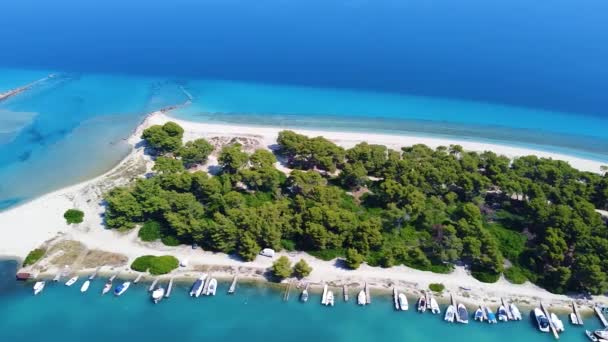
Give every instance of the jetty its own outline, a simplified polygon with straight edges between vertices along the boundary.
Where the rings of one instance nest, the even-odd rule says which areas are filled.
[[[109,280],[107,281],[112,282],[113,282],[118,275],[120,274],[118,273],[117,273],[113,275],[109,278]]]
[[[50,74],[46,77],[38,80],[17,88],[8,91],[4,93],[0,93],[0,102],[5,100],[18,94],[28,90],[36,85],[54,77],[56,76],[54,74]]]
[[[95,279],[97,276],[97,275],[101,268],[101,266],[100,266],[98,267],[97,267],[93,274],[90,275],[88,279],[91,280]]]
[[[365,282],[364,291],[365,289],[366,300],[366,304],[371,304],[371,297],[369,287],[367,282]]]
[[[209,285],[212,278],[212,273],[210,273],[205,280],[205,282],[203,286],[202,293],[202,294],[206,295],[208,291]]]
[[[348,289],[348,285],[346,284],[344,284],[343,287],[343,297],[345,302],[347,302],[349,299]]]
[[[327,299],[328,285],[326,284],[325,283],[322,295],[321,304],[323,305],[327,305]]]
[[[583,325],[584,323],[581,315],[574,301],[572,301],[572,304],[573,312],[576,318],[576,322],[573,322],[573,324],[579,325]]]
[[[605,317],[604,314],[599,306],[595,305],[597,306],[594,306],[594,310],[600,321],[604,327],[604,328],[608,328],[608,322]]]
[[[143,276],[143,273],[140,273],[136,278],[134,281],[134,284],[136,284],[140,281]]]
[[[506,304],[505,300],[501,297],[501,303],[502,305],[505,309],[507,316],[508,320],[514,320],[514,316],[512,312],[511,311],[510,306]]]
[[[168,284],[167,289],[165,293],[165,298],[169,298],[172,290],[173,282],[174,278],[172,277],[171,277]]]
[[[285,292],[284,291],[283,301],[288,301],[291,289],[293,283],[294,282],[290,281],[287,286]]]
[[[155,288],[158,282],[158,278],[156,278],[152,283],[148,289],[149,292],[153,291]]]
[[[556,339],[559,339],[559,335],[555,326],[553,322],[550,317],[551,317],[550,313],[541,301],[540,303],[540,307],[543,312],[548,320],[551,331]]]
[[[233,294],[235,293],[238,279],[238,275],[235,275],[232,280],[230,287],[229,286],[228,294]]]
[[[398,297],[398,292],[396,288],[397,287],[393,287],[393,297],[395,310],[399,310],[400,309]]]

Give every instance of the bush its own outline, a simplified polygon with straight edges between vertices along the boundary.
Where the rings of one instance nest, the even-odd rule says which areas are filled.
[[[35,263],[41,259],[45,254],[46,250],[41,248],[37,248],[29,252],[24,261],[23,264],[24,267]]]
[[[363,261],[364,259],[363,255],[360,254],[356,249],[350,248],[346,251],[346,264],[349,268],[353,269],[357,269]]]
[[[289,251],[294,251],[296,250],[296,246],[294,241],[285,239],[282,239],[281,242],[281,247],[286,250]]]
[[[131,269],[141,272],[145,272],[147,270],[154,275],[159,275],[166,274],[170,272],[178,267],[179,263],[178,259],[174,257],[169,255],[161,256],[155,256],[147,255],[136,258],[131,265]]]
[[[274,262],[271,269],[274,276],[280,279],[283,279],[288,277],[292,275],[291,263],[287,257],[286,256],[282,256]]]
[[[153,241],[157,240],[161,238],[161,224],[158,222],[153,220],[149,220],[141,227],[138,233],[139,238],[143,241]]]
[[[499,280],[500,274],[501,273],[494,273],[479,271],[472,271],[472,276],[478,280],[485,283],[494,283]]]
[[[528,279],[525,274],[525,273],[520,267],[516,266],[512,266],[504,271],[504,275],[506,279],[510,282],[514,284],[521,284],[525,283]]]
[[[429,289],[434,292],[438,292],[436,293],[442,292],[445,288],[446,287],[442,284],[440,283],[432,283],[430,284],[429,285]]]
[[[164,235],[166,236],[162,236],[161,239],[162,243],[167,246],[178,246],[181,244],[179,240],[174,236],[170,235]]]
[[[325,250],[311,251],[307,252],[311,255],[315,256],[315,257],[325,261],[330,261],[336,258],[340,257],[344,255],[344,250],[342,249],[323,249]]]
[[[85,213],[77,209],[68,209],[63,215],[66,220],[67,224],[77,224],[83,222],[84,214]]]
[[[524,250],[528,238],[523,234],[519,232],[506,228],[500,224],[497,223],[487,224],[488,230],[495,236],[499,243],[498,246],[503,256],[512,261],[516,262],[521,254]]]
[[[312,267],[309,266],[305,260],[301,259],[294,265],[293,272],[296,277],[300,279],[305,277],[309,275],[312,271]]]

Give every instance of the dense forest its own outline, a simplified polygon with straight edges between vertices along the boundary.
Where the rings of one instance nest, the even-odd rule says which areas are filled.
[[[310,138],[291,131],[280,131],[276,152],[260,149],[248,155],[238,143],[223,147],[217,156],[221,170],[215,177],[201,171],[191,171],[193,166],[204,163],[213,151],[213,146],[202,138],[182,145],[183,130],[176,123],[147,128],[142,136],[156,155],[153,176],[136,180],[131,186],[113,189],[107,195],[106,225],[112,229],[127,230],[139,227],[149,236],[158,236],[165,244],[196,243],[205,249],[237,254],[245,260],[252,260],[262,248],[303,250],[323,259],[342,257],[349,267],[356,268],[362,262],[385,267],[400,264],[436,272],[449,272],[457,262],[468,266],[475,277],[486,282],[496,281],[502,272],[512,282],[532,281],[554,292],[578,291],[597,294],[608,290],[608,228],[595,209],[608,209],[608,176],[578,171],[565,162],[528,156],[511,160],[491,152],[468,152],[456,145],[434,149],[421,145],[404,147],[399,151],[382,146],[361,143],[350,149],[345,149],[322,137]],[[293,170],[288,176],[276,168],[277,156]]]

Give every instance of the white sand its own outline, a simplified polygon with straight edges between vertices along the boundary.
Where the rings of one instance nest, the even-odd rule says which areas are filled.
[[[92,180],[56,191],[4,212],[0,212],[0,226],[4,230],[0,244],[0,255],[23,257],[30,251],[48,240],[58,236],[81,241],[89,248],[124,254],[131,259],[144,254],[173,254],[181,260],[188,258],[190,265],[200,264],[235,267],[249,267],[261,271],[271,265],[272,260],[261,256],[252,262],[242,262],[220,253],[203,252],[186,246],[176,247],[167,247],[157,243],[143,243],[137,239],[136,232],[124,234],[104,229],[102,222],[103,208],[101,204],[102,194],[117,185],[125,184],[135,177],[143,175],[151,166],[150,158],[144,155],[142,146],[134,149],[120,164],[107,173]],[[535,302],[540,299],[552,303],[564,303],[570,299],[565,296],[552,294],[532,284],[514,285],[503,279],[494,284],[484,284],[471,277],[464,268],[458,267],[452,274],[437,274],[415,270],[404,266],[393,267],[387,269],[363,265],[357,270],[347,270],[336,266],[336,261],[322,261],[303,253],[279,253],[289,257],[294,262],[303,257],[314,269],[308,280],[313,282],[360,283],[367,281],[376,287],[387,287],[393,282],[402,287],[412,289],[426,289],[430,283],[443,283],[450,292],[469,297],[472,302],[477,298],[495,302],[499,297],[518,298],[523,301]],[[466,149],[478,151],[489,150],[512,157],[531,154],[565,160],[576,168],[599,172],[601,163],[573,157],[513,147],[454,140],[375,134],[336,132],[324,132],[296,129],[300,133],[312,136],[322,135],[345,147],[350,147],[361,141],[386,145],[395,148],[420,143],[433,147],[441,145],[460,144]],[[185,141],[201,137],[247,137],[266,147],[274,145],[280,128],[195,123],[173,119],[161,113],[153,113],[134,132],[128,141],[135,146],[143,129],[154,124],[161,124],[169,120],[177,121],[185,130]],[[62,216],[66,209],[75,208],[85,211],[85,222],[69,228]],[[461,287],[471,288],[464,292]],[[595,299],[605,301],[605,297]]]

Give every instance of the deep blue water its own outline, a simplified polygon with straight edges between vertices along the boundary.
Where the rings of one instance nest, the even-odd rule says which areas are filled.
[[[87,293],[81,294],[79,290],[82,281],[69,288],[62,284],[49,282],[43,292],[35,297],[32,293],[32,283],[19,283],[14,281],[15,263],[0,262],[0,341],[24,341],[41,340],[60,341],[85,339],[90,342],[116,340],[161,341],[173,340],[184,341],[262,341],[277,340],[304,341],[461,341],[475,342],[507,340],[532,341],[553,341],[552,335],[539,333],[530,320],[491,325],[471,321],[468,325],[447,324],[438,316],[417,313],[413,310],[402,312],[394,312],[392,300],[389,296],[375,296],[372,304],[366,307],[357,307],[352,298],[345,304],[339,296],[333,309],[321,306],[319,295],[312,295],[306,305],[299,302],[294,291],[288,302],[282,302],[282,292],[259,285],[240,285],[235,295],[225,295],[228,284],[220,283],[216,297],[189,298],[187,284],[175,287],[170,298],[155,305],[150,301],[146,284],[133,285],[122,297],[100,296],[105,279],[94,280]],[[566,324],[566,331],[561,337],[560,341],[585,341],[584,329]],[[584,328],[591,329],[598,328],[599,322],[594,317],[588,317]],[[415,299],[409,298],[412,308]]]

